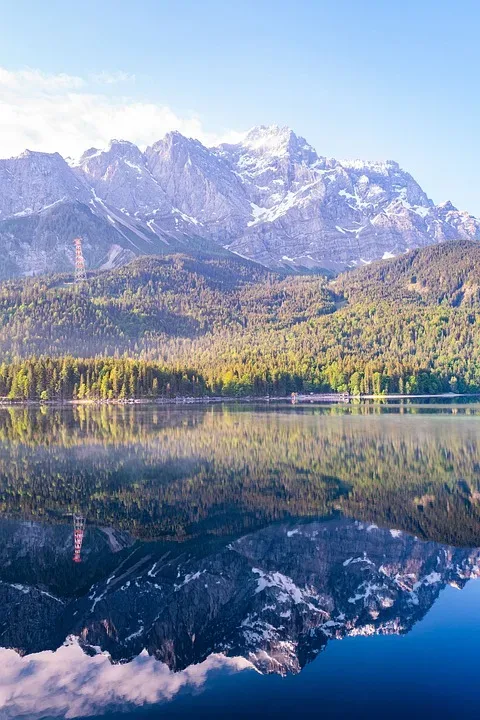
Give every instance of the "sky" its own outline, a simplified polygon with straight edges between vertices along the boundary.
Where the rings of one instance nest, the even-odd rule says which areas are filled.
[[[144,147],[174,128],[207,144],[236,140],[250,127],[260,124],[287,125],[313,145],[319,154],[338,158],[393,159],[411,173],[435,202],[450,200],[458,207],[480,216],[480,93],[477,86],[480,67],[480,4],[475,0],[404,0],[400,3],[383,0],[235,0],[135,0],[72,1],[0,0],[0,157],[8,157],[29,149],[59,152],[76,158],[84,149],[106,145],[111,138],[128,139]]]

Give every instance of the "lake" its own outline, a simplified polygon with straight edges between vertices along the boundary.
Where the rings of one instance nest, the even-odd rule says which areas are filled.
[[[434,717],[443,718],[478,718],[480,634],[480,404],[467,402],[409,403],[392,404],[308,405],[127,406],[11,407],[0,409],[0,718],[80,718],[289,717],[295,714],[326,718]]]

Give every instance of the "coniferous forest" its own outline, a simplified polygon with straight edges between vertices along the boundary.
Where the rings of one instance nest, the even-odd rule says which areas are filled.
[[[139,258],[121,268],[101,273],[90,273],[86,282],[76,287],[69,276],[52,275],[5,282],[0,285],[0,396],[13,400],[83,400],[215,395],[284,395],[294,392],[336,391],[354,394],[465,392],[480,391],[480,245],[461,241],[416,250],[398,258],[361,267],[336,277],[318,275],[281,275],[236,256],[206,258],[181,255]]]

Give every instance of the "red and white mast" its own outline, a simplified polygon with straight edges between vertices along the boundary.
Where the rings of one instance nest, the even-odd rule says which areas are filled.
[[[86,268],[85,261],[82,250],[82,242],[80,237],[74,238],[75,254],[75,283],[78,284],[82,282],[86,281]]]

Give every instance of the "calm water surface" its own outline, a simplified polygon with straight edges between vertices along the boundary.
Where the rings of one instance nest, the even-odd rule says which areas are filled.
[[[430,404],[423,405],[147,407],[7,408],[0,411],[0,718],[292,717],[292,713],[321,718],[398,717],[478,718],[480,642],[480,427],[480,405]]]

